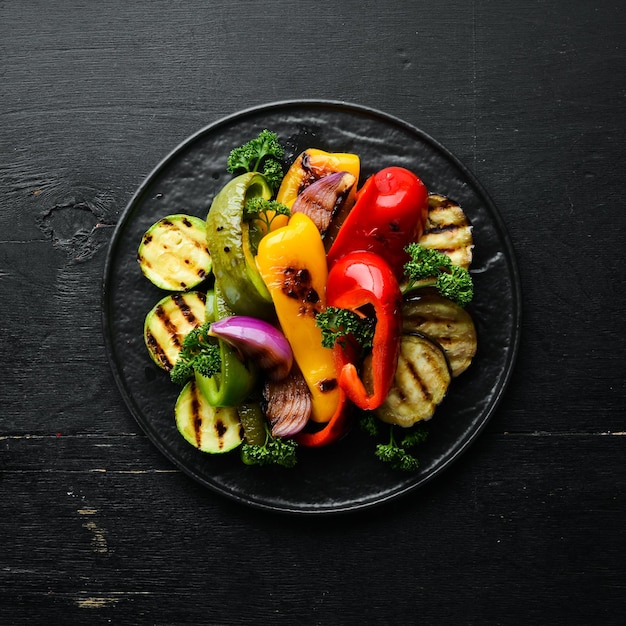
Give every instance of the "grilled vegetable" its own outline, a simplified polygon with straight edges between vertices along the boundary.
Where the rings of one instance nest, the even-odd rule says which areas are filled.
[[[290,372],[293,361],[293,355],[291,347],[284,335],[274,326],[262,320],[252,317],[235,315],[213,322],[210,326],[209,334],[214,337],[218,337],[236,348],[240,354],[254,362],[266,375],[270,380],[277,381],[286,377]]]
[[[438,404],[443,400],[451,380],[450,370],[443,350],[434,342],[423,335],[415,334],[402,335],[398,364],[391,390],[382,405],[376,410],[376,414],[383,422],[408,427],[422,420],[427,420],[431,418]],[[372,368],[366,368],[366,372]]]
[[[185,386],[180,393],[175,406],[175,419],[177,427],[182,436],[192,445],[204,452],[211,453],[221,453],[230,451],[240,445],[243,440],[243,431],[239,419],[237,409],[233,407],[214,407],[210,405],[196,384],[195,380],[191,380]]]
[[[204,374],[196,369],[195,374],[196,383],[206,399],[213,407],[235,407],[245,400],[253,388],[256,381],[256,368],[254,363],[241,360],[235,348],[218,338],[217,348],[219,352],[219,371],[209,376]]]
[[[158,366],[167,371],[171,371],[182,348],[184,338],[190,331],[204,323],[205,319],[205,294],[201,292],[191,291],[184,293],[171,294],[165,297],[156,304],[146,316],[144,324],[144,340],[151,358]]]
[[[444,351],[451,370],[452,377],[458,376],[468,368],[477,350],[477,339],[475,325],[469,313],[457,304],[435,293],[429,293],[404,302],[402,309],[403,332],[418,332],[427,336],[438,343]]]
[[[270,199],[272,192],[264,178],[259,174],[252,172],[237,177],[228,182],[213,199],[207,218],[206,233],[208,247],[213,259],[213,270],[216,282],[226,303],[236,314],[253,316],[265,319],[272,317],[273,309],[271,297],[257,269],[249,238],[249,223],[243,219],[244,207],[247,201],[255,197]]]
[[[330,269],[343,256],[351,252],[362,251],[369,251],[379,255],[387,262],[398,280],[402,278],[404,264],[410,259],[404,247],[415,241],[422,235],[428,208],[428,192],[423,182],[413,172],[401,167],[387,167],[370,176],[358,192],[355,204],[343,222],[328,252],[328,264]]]
[[[219,369],[213,373],[203,372],[200,368],[194,367],[195,381],[205,397],[212,406],[236,406],[245,400],[256,382],[256,369],[255,364],[244,359],[237,349],[218,337],[212,337],[210,333],[211,324],[218,320],[232,318],[232,313],[224,299],[217,283],[214,290],[208,292],[206,311],[207,321],[205,325],[207,332],[202,343],[216,342],[214,345],[219,355]],[[202,349],[199,356],[203,361],[206,357],[206,365],[210,366],[214,356]]]
[[[263,391],[266,408],[265,413],[270,426],[271,436],[291,436],[303,429],[311,416],[312,404],[311,394],[304,378],[298,368],[294,366],[288,376],[278,381],[266,380]]]
[[[359,315],[365,315],[364,311],[371,311],[376,319],[371,347],[371,357],[365,366],[361,368],[353,346],[336,343],[334,347],[335,365],[338,373],[339,385],[354,404],[364,410],[376,409],[382,403],[392,384],[398,356],[401,326],[401,295],[398,283],[390,267],[379,255],[365,251],[347,253],[337,261],[329,272],[326,291],[327,305],[350,310]],[[370,374],[371,385],[366,388],[361,377],[366,367],[373,370]]]
[[[237,408],[238,415],[244,432],[244,440],[246,444],[262,446],[266,440],[266,418],[258,402],[247,402],[239,405]]]
[[[342,211],[351,196],[351,192],[357,183],[356,178],[348,172],[336,172],[328,175],[312,183],[298,195],[291,208],[292,213],[301,212],[306,214],[313,220],[321,235],[325,235],[334,216]]]
[[[256,259],[259,270],[273,299],[276,313],[282,329],[292,348],[293,356],[305,379],[312,395],[312,420],[318,422],[328,422],[334,414],[339,402],[339,389],[334,359],[332,350],[323,346],[321,330],[316,325],[316,315],[326,307],[326,285],[328,274],[324,249],[320,234],[312,220],[304,213],[295,213],[290,219],[288,225],[271,232],[262,239]]]
[[[212,267],[212,260],[207,247],[206,238],[206,228],[204,220],[196,217],[182,214],[175,214],[163,218],[151,226],[144,235],[138,250],[137,257],[142,273],[157,287],[172,291],[185,291],[198,285],[210,274]]]
[[[334,241],[340,228],[353,206],[356,198],[356,191],[360,173],[360,159],[358,155],[350,153],[332,153],[314,148],[310,148],[301,153],[292,164],[286,174],[277,193],[277,200],[291,208],[298,196],[309,186],[324,177],[340,172],[346,172],[353,176],[356,182],[352,186],[347,196],[336,210],[332,214],[330,221],[324,229],[324,245],[327,252]]]
[[[301,153],[293,162],[283,179],[277,194],[277,200],[289,207],[292,206],[297,196],[312,183],[330,174],[341,172],[350,172],[358,182],[360,171],[360,159],[358,155],[349,153],[331,153],[315,148],[310,148]],[[350,195],[354,197],[356,185],[351,191]]]
[[[470,266],[472,259],[473,243],[472,228],[462,208],[454,201],[444,196],[431,193],[428,199],[428,211],[425,229],[419,240],[420,244],[427,248],[434,249],[446,254],[451,258],[453,264],[466,268]]]

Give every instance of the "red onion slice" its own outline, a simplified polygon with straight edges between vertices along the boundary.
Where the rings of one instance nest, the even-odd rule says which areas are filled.
[[[305,380],[297,366],[294,366],[288,376],[280,381],[267,381],[264,386],[263,394],[266,402],[266,415],[270,425],[272,437],[287,437],[292,436],[301,431],[307,423],[310,417],[312,409],[312,402],[311,395]]]
[[[211,324],[209,334],[222,339],[235,347],[247,358],[251,359],[264,371],[270,380],[277,381],[286,377],[290,372],[293,362],[293,354],[290,345],[285,337],[279,330],[269,323],[253,317],[236,315],[216,321]]]

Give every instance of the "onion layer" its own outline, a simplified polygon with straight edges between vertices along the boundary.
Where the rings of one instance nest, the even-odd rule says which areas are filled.
[[[253,317],[236,315],[216,321],[211,324],[209,334],[222,339],[232,345],[246,357],[254,361],[266,374],[269,379],[275,381],[281,380],[289,374],[293,363],[293,354],[290,346],[286,338],[279,330],[269,323]]]
[[[263,393],[266,404],[265,412],[271,428],[271,434],[275,437],[285,437],[292,436],[301,431],[307,423],[311,415],[312,407],[311,395],[306,382],[299,369],[295,365],[288,376],[280,381],[267,381],[264,387]]]
[[[305,214],[312,219],[323,237],[326,232],[332,219],[343,207],[350,196],[350,192],[356,183],[356,178],[348,172],[336,172],[319,179],[311,184],[298,195],[291,209],[292,213],[300,212]]]

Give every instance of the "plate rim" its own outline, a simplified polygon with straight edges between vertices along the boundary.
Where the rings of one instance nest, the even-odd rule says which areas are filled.
[[[522,302],[521,279],[514,247],[504,220],[489,193],[471,169],[444,145],[426,132],[406,120],[376,108],[343,100],[298,98],[271,101],[247,107],[216,119],[193,132],[171,149],[149,172],[138,186],[120,214],[108,244],[101,284],[101,322],[107,360],[118,390],[128,411],[155,448],[183,473],[202,486],[233,502],[260,510],[283,514],[300,516],[345,514],[378,508],[418,490],[438,477],[457,461],[482,433],[499,406],[512,378],[521,342]],[[242,118],[290,107],[295,108],[324,108],[369,115],[402,127],[431,145],[453,163],[474,187],[484,201],[507,251],[505,257],[511,280],[512,320],[508,355],[502,375],[498,379],[493,398],[482,420],[456,450],[428,474],[404,486],[391,490],[384,495],[336,506],[309,506],[302,508],[262,502],[209,482],[194,469],[178,461],[161,441],[153,436],[138,414],[138,410],[128,391],[113,357],[115,352],[109,330],[111,321],[108,309],[108,290],[119,236],[135,207],[156,176],[176,157],[205,135]]]

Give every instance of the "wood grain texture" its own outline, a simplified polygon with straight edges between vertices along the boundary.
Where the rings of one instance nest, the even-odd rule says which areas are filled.
[[[626,16],[618,3],[521,0],[424,3],[322,0],[313,6],[284,1],[84,3],[4,0],[0,7],[0,355],[4,364],[0,384],[0,623],[292,624],[517,623],[623,624],[625,610],[626,383],[623,366],[625,293],[616,279],[624,270],[623,159],[626,105],[624,86]],[[155,451],[125,408],[109,369],[101,331],[101,284],[107,248],[116,222],[138,186],[163,157],[190,134],[225,115],[265,102],[293,98],[341,99],[382,109],[420,127],[449,148],[476,173],[500,210],[516,251],[523,288],[522,342],[512,383],[485,433],[457,464],[419,493],[370,514],[326,519],[294,519],[251,511],[204,491]]]
[[[484,436],[457,469],[422,491],[390,507],[364,515],[310,520],[250,512],[205,492],[180,473],[166,470],[151,471],[144,459],[145,443],[136,438],[119,442],[121,457],[95,461],[101,440],[58,440],[62,457],[45,473],[18,461],[3,473],[3,494],[12,500],[13,516],[0,522],[3,537],[2,608],[17,594],[24,602],[24,616],[40,614],[33,607],[55,616],[81,616],[88,605],[114,621],[128,615],[139,615],[151,623],[202,623],[209,611],[210,623],[245,624],[262,615],[276,623],[331,623],[340,609],[343,623],[403,623],[418,606],[420,621],[431,622],[443,618],[450,623],[515,623],[521,611],[527,619],[540,621],[549,614],[557,621],[619,623],[611,608],[621,605],[624,583],[616,564],[626,547],[623,534],[604,539],[589,530],[622,510],[626,484],[608,466],[591,473],[583,464],[571,465],[572,449],[587,457],[611,458],[623,450],[619,437],[572,436],[568,437]],[[47,444],[36,442],[26,449],[51,457]],[[45,509],[27,491],[48,492]],[[19,441],[9,445],[17,460],[26,444]]]

